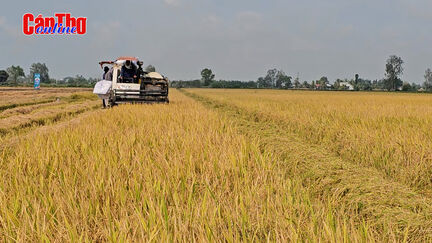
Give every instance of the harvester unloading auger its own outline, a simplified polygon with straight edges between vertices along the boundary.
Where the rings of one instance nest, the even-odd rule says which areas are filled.
[[[130,103],[169,103],[168,95],[169,89],[169,79],[156,72],[145,72],[142,68],[143,63],[134,57],[121,57],[114,61],[105,61],[99,62],[100,66],[107,65],[113,66],[105,75],[105,79],[97,83],[94,89],[94,93],[104,100],[108,106],[113,106],[117,104]],[[126,75],[126,71],[130,72],[126,68],[127,63],[133,66],[131,72],[135,75]]]

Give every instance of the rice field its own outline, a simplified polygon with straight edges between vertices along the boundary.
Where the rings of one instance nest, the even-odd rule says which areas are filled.
[[[240,241],[363,242],[386,241],[409,242],[432,242],[432,130],[432,95],[421,94],[322,92],[259,90],[223,90],[201,89],[170,90],[170,105],[124,105],[102,110],[100,101],[87,90],[55,89],[47,91],[18,90],[6,92],[15,99],[0,98],[0,213],[0,241],[24,242],[43,241],[109,241],[113,242],[220,241],[236,242]]]

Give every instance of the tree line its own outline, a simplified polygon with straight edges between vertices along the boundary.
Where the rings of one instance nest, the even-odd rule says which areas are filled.
[[[198,87],[217,88],[270,89],[302,89],[325,90],[341,90],[364,91],[378,90],[397,91],[432,91],[432,70],[429,68],[425,71],[423,84],[403,82],[401,78],[404,71],[403,66],[404,62],[401,57],[393,55],[387,59],[385,67],[385,77],[381,79],[371,80],[361,78],[359,74],[355,74],[353,79],[337,79],[332,83],[324,76],[317,80],[307,81],[300,81],[298,75],[294,78],[286,74],[283,70],[273,69],[268,70],[265,76],[261,77],[254,81],[226,80],[215,80],[216,75],[211,69],[206,68],[201,71],[201,79],[182,81],[172,81],[170,86],[180,88],[189,88]],[[26,75],[22,67],[13,65],[5,70],[0,70],[0,85],[8,85],[12,86],[21,85],[33,85],[34,73],[39,73],[41,76],[41,83],[44,85],[74,87],[93,87],[99,79],[95,78],[86,78],[81,75],[77,75],[73,77],[68,77],[61,79],[54,79],[49,76],[49,70],[45,63],[33,63],[30,67],[28,74]],[[153,72],[157,70],[154,66],[149,65],[144,69],[148,72]]]
[[[41,83],[46,86],[76,87],[93,87],[101,79],[93,78],[86,78],[81,75],[77,75],[73,77],[66,77],[62,79],[54,79],[49,76],[49,69],[45,63],[33,63],[30,68],[28,75],[26,75],[22,67],[13,65],[5,70],[0,70],[0,85],[7,86],[29,86],[33,85],[34,79],[34,74],[39,73],[40,75]],[[145,72],[155,72],[156,68],[151,64],[145,67]]]
[[[385,67],[385,77],[381,79],[371,80],[361,78],[359,74],[355,74],[353,79],[337,79],[332,83],[324,76],[317,80],[307,81],[300,81],[299,77],[294,78],[286,74],[283,70],[273,69],[268,70],[266,75],[257,79],[256,81],[239,81],[215,80],[215,75],[211,69],[206,68],[201,71],[201,79],[186,81],[175,81],[171,82],[171,87],[182,88],[204,87],[213,88],[238,88],[255,89],[259,88],[272,89],[303,89],[326,90],[341,90],[364,91],[380,90],[391,91],[432,91],[432,72],[429,67],[425,72],[423,84],[403,82],[401,78],[404,70],[403,66],[404,62],[400,56],[392,55],[387,59]]]
[[[16,66],[12,65],[5,70],[0,70],[0,85],[16,86],[19,85],[33,85],[34,79],[34,73],[40,73],[41,84],[49,86],[54,86],[77,87],[93,87],[98,80],[99,79],[93,78],[86,78],[81,75],[77,75],[74,77],[67,77],[63,79],[54,79],[49,76],[49,69],[45,63],[33,63],[30,67],[28,74],[26,75],[23,68],[18,65]]]

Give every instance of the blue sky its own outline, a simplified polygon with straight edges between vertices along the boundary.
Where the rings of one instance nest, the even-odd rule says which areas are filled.
[[[0,70],[12,65],[21,65],[27,71],[32,62],[45,62],[48,66],[52,77],[59,78],[79,74],[89,77],[99,77],[101,71],[96,62],[102,60],[110,60],[122,55],[132,55],[140,57],[146,64],[154,64],[160,72],[172,79],[198,79],[201,68],[211,67],[219,79],[255,80],[271,68],[282,69],[291,76],[299,74],[301,80],[311,80],[326,76],[331,80],[338,78],[351,78],[358,72],[362,78],[379,79],[384,76],[385,62],[389,55],[399,55],[405,60],[405,72],[403,79],[410,82],[422,83],[425,69],[432,66],[432,34],[431,30],[432,12],[432,0],[306,0],[302,1],[278,0],[259,1],[255,0],[163,0],[89,1],[42,0],[38,1],[10,1],[0,11]],[[22,15],[27,12],[51,16],[56,12],[71,12],[73,16],[88,16],[88,28],[86,36],[23,36],[22,31]]]

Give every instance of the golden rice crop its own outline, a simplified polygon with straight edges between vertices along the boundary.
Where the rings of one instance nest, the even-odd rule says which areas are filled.
[[[223,102],[228,103],[246,110],[263,120],[272,121],[283,125],[284,129],[290,131],[312,143],[321,146],[346,160],[362,165],[376,168],[389,178],[403,183],[428,196],[432,196],[432,96],[428,94],[359,93],[341,92],[276,91],[231,90],[199,90],[199,94]]]
[[[52,102],[57,100],[57,98],[68,97],[74,94],[82,95],[86,91],[88,97],[88,89],[78,88],[44,88],[40,90],[35,90],[31,88],[12,88],[2,87],[0,90],[0,112],[7,109],[23,106],[42,104]]]
[[[55,122],[84,112],[96,108],[100,106],[100,101],[92,94],[87,92],[83,93],[69,92],[71,93],[64,93],[57,97],[53,97],[48,100],[39,100],[29,103],[19,103],[8,105],[4,105],[5,110],[0,111],[0,141],[7,139],[7,135],[14,135],[22,133],[26,128],[30,128],[33,126],[40,126]],[[22,99],[22,97],[18,97],[17,100]]]
[[[358,223],[367,223],[369,231],[377,232],[387,240],[397,240],[430,241],[432,232],[432,202],[429,197],[415,191],[407,185],[384,175],[381,171],[374,167],[355,163],[328,149],[325,144],[315,143],[293,130],[287,129],[285,122],[277,119],[271,119],[271,114],[260,113],[232,104],[240,95],[238,91],[229,91],[223,94],[223,90],[218,91],[202,90],[188,90],[183,92],[211,108],[228,115],[240,125],[239,129],[250,137],[260,137],[260,149],[271,153],[281,161],[279,169],[285,172],[287,177],[299,180],[312,197],[323,202],[327,200],[329,208],[344,209],[343,217],[348,217]],[[259,99],[269,91],[253,91],[255,94],[254,98]],[[290,95],[285,93],[280,95]],[[250,99],[251,103],[255,102]]]
[[[305,121],[295,129],[287,129],[288,117],[289,104],[303,108],[299,113],[318,112],[313,102],[303,105],[299,104],[310,99],[301,97],[308,94],[292,92],[298,97],[290,99],[290,92],[262,91],[227,91],[187,90],[197,95],[192,99],[173,89],[170,95],[170,105],[123,105],[111,109],[94,111],[60,126],[47,126],[35,129],[8,146],[0,147],[0,241],[231,241],[315,241],[338,242],[391,241],[432,241],[432,204],[429,198],[412,190],[411,185],[387,177],[380,168],[351,160],[335,151],[328,140],[305,136],[300,128],[315,121],[322,128],[318,118],[300,114]],[[398,98],[390,97],[389,105],[398,105]],[[39,111],[25,113],[30,116],[46,109],[42,106]],[[354,107],[360,102],[354,99],[350,104]],[[328,93],[328,100],[339,95]],[[273,100],[272,92],[280,95]]]
[[[81,102],[76,104],[56,105],[42,108],[32,112],[28,114],[21,114],[5,118],[0,120],[0,135],[4,134],[26,127],[30,126],[34,124],[45,124],[46,121],[59,119],[60,117],[82,112],[100,106],[100,101],[88,101],[86,102]]]

